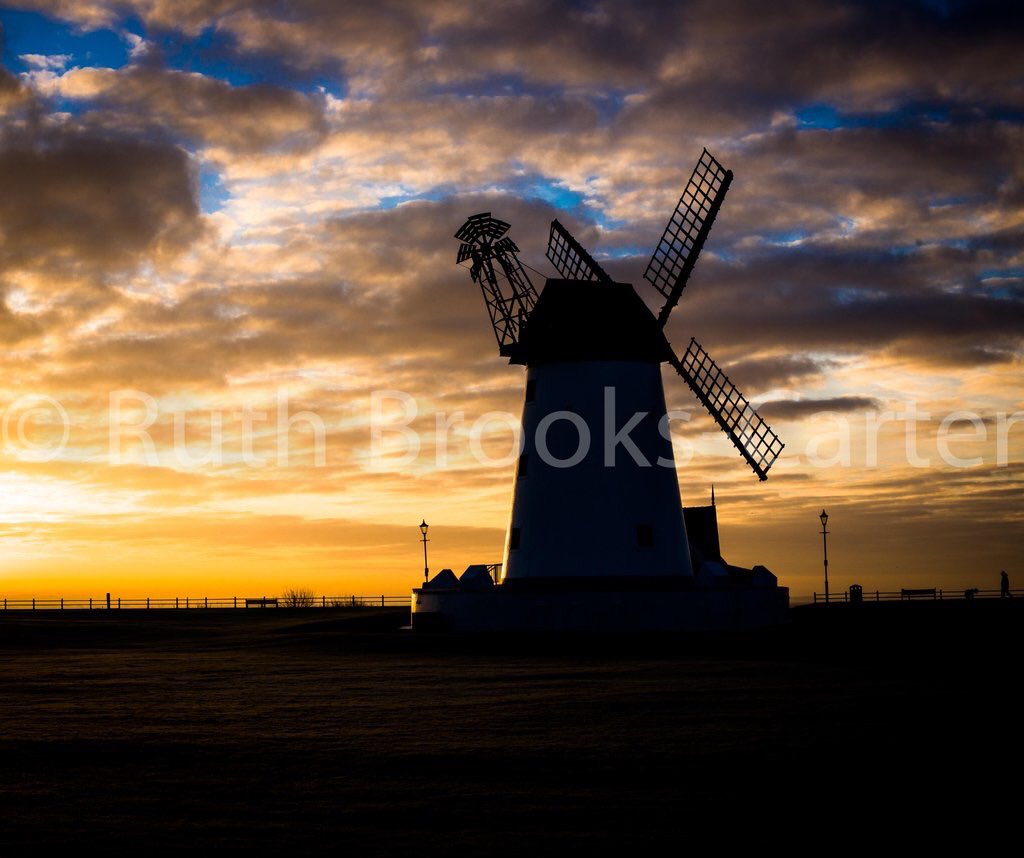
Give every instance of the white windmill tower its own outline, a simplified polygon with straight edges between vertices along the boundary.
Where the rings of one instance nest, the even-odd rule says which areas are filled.
[[[664,326],[685,287],[733,177],[705,148],[644,274],[665,301],[656,317],[629,283],[616,283],[557,220],[552,222],[547,256],[562,277],[548,279],[539,297],[516,255],[519,249],[506,234],[510,225],[485,213],[471,216],[455,236],[461,241],[457,262],[471,262],[471,278],[480,285],[502,355],[528,368],[522,420],[523,447],[516,474],[500,585],[492,588],[425,587],[413,593],[414,626],[436,621],[454,628],[631,629],[697,628],[767,624],[778,620],[788,604],[788,594],[765,569],[739,570],[714,557],[701,566],[691,559],[668,426],[661,363],[672,365],[763,481],[784,445],[694,338],[680,359],[664,336]]]

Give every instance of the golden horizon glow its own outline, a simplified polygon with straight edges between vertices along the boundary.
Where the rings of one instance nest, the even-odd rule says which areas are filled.
[[[523,6],[483,23],[448,5],[408,3],[408,13],[386,21],[366,11],[231,14],[211,3],[39,2],[0,14],[6,48],[0,72],[0,334],[3,338],[0,595],[10,598],[276,595],[292,587],[329,595],[406,593],[423,575],[418,522],[430,521],[430,569],[500,561],[511,493],[510,425],[492,414],[519,414],[524,372],[499,358],[478,289],[455,263],[454,231],[468,214],[489,210],[509,222],[526,264],[545,271],[548,222],[557,215],[612,272],[654,303],[641,272],[702,146],[709,146],[737,176],[667,334],[677,346],[696,335],[788,445],[766,483],[759,483],[677,377],[664,372],[668,406],[694,415],[673,425],[683,504],[705,504],[715,483],[723,551],[732,564],[769,566],[798,598],[821,588],[820,508],[829,509],[831,589],[996,588],[1000,568],[1024,581],[1018,558],[1024,523],[1024,347],[1024,125],[1008,114],[1019,47],[1009,33],[964,31],[943,48],[944,95],[934,95],[934,44],[920,40],[917,52],[863,46],[871,21],[807,10],[778,46],[764,41],[762,10],[695,2],[651,16],[613,5],[585,12]],[[404,463],[405,439],[392,429],[374,442],[373,403],[389,391],[408,395],[421,453]],[[952,23],[923,6],[899,44]],[[529,20],[554,14],[562,41],[538,40]],[[848,60],[838,64],[791,49],[801,38]],[[404,420],[400,399],[385,396],[383,420]]]

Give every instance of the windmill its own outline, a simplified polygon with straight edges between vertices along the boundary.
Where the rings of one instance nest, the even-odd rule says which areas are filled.
[[[705,148],[645,270],[644,277],[665,301],[656,318],[661,332],[679,301],[734,177]],[[471,216],[455,236],[461,240],[457,262],[473,259],[472,278],[481,285],[498,341],[500,354],[515,358],[519,336],[536,300],[536,291],[515,255],[519,250],[506,234],[510,225],[485,213]],[[785,445],[694,337],[680,359],[666,340],[663,345],[667,359],[762,481]],[[546,256],[565,280],[610,284],[613,280],[557,219],[552,222]],[[506,299],[494,267],[495,260],[505,275]]]
[[[486,212],[471,216],[455,235],[460,242],[457,258],[481,289],[501,356],[527,368],[520,449],[500,585],[481,592],[479,576],[431,581],[413,591],[413,627],[426,628],[433,622],[455,629],[661,629],[731,627],[778,622],[788,608],[788,592],[767,569],[730,567],[719,555],[714,507],[682,508],[660,364],[674,367],[762,481],[783,448],[781,442],[695,338],[679,358],[665,337],[665,324],[678,303],[733,177],[705,148],[647,266],[644,277],[665,302],[655,315],[631,284],[614,281],[558,220],[552,222],[546,256],[558,271],[538,293],[520,260],[507,223]],[[689,519],[696,538],[686,537]]]

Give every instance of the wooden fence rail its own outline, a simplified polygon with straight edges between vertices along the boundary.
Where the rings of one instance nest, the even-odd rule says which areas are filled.
[[[862,591],[860,601],[867,602],[898,601],[930,601],[988,599],[998,599],[1004,597],[1000,589],[981,589],[977,588],[955,589],[931,588],[903,588],[895,591]],[[823,593],[813,593],[813,604],[839,604],[857,602],[857,598],[852,595],[850,589],[836,593],[831,593],[827,601]],[[1024,598],[1024,589],[1010,589],[1009,598]]]
[[[318,596],[301,600],[296,604],[290,603],[288,598],[283,596],[213,597],[147,597],[133,598],[113,597],[106,594],[101,598],[67,598],[63,597],[45,598],[3,598],[0,604],[0,610],[65,610],[170,609],[207,609],[211,608],[249,610],[268,608],[356,608],[409,606],[410,595],[360,595]]]

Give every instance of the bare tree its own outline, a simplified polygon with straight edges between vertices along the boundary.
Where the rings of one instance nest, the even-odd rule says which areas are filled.
[[[283,607],[300,608],[306,608],[313,607],[316,600],[316,595],[312,590],[301,588],[296,589],[288,589],[283,595],[281,600]]]

